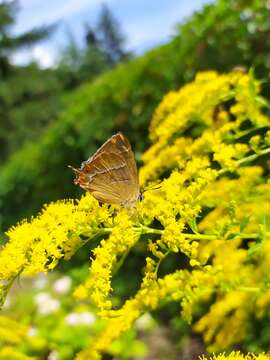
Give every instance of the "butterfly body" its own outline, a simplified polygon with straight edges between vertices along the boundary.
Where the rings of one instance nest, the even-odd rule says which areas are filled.
[[[117,133],[105,142],[97,151],[94,155],[87,160],[83,162],[79,169],[72,168],[76,174],[74,182],[89,192],[99,201],[104,203],[117,204],[121,205],[127,208],[132,208],[140,198],[138,175],[135,159],[128,139],[121,133]]]

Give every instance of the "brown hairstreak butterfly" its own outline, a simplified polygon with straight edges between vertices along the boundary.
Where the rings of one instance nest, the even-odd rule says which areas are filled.
[[[112,204],[119,204],[127,208],[132,208],[140,198],[138,174],[135,159],[128,139],[121,133],[117,133],[110,138],[98,149],[94,155],[87,160],[83,162],[80,168],[76,169],[70,166],[74,171],[76,175],[74,182],[84,189],[88,191],[100,202]]]

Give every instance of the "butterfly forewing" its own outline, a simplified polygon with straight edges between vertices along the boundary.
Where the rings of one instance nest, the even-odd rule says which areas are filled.
[[[138,200],[139,194],[139,187],[137,169],[135,159],[128,140],[123,134],[118,133],[105,142],[92,157],[83,163],[80,169],[75,170],[77,177],[74,182],[78,184],[83,188],[91,192],[99,201],[118,204],[121,204],[128,207],[133,205]]]

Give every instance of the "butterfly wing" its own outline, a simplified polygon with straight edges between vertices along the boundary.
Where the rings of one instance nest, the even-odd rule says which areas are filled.
[[[139,184],[136,164],[130,144],[126,137],[122,134],[118,133],[105,142],[94,155],[82,164],[81,168],[76,170],[77,176],[74,182],[78,184],[83,188],[91,192],[95,198],[102,202],[127,205],[135,203],[139,196]]]
[[[138,188],[139,186],[137,168],[133,152],[132,151],[131,146],[127,138],[123,134],[119,132],[106,141],[88,161],[92,162],[91,161],[97,158],[100,154],[111,153],[118,155],[124,158],[128,169],[130,173],[133,184]]]

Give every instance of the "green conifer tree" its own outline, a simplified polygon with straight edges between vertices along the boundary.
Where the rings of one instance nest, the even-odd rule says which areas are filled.
[[[96,32],[98,33],[100,45],[104,52],[108,63],[111,66],[117,63],[125,60],[129,58],[131,54],[125,50],[125,37],[122,32],[119,24],[106,4],[103,4],[101,10]]]
[[[0,3],[0,162],[2,162],[17,148],[27,139],[32,139],[34,136],[47,121],[50,114],[57,106],[57,96],[53,99],[53,103],[48,104],[49,89],[54,90],[59,88],[55,75],[49,70],[40,70],[37,64],[30,64],[27,66],[19,66],[12,63],[12,55],[17,51],[24,47],[28,47],[48,37],[53,31],[56,25],[46,26],[36,28],[18,35],[14,35],[11,30],[15,24],[18,7],[18,1],[4,1]],[[40,110],[41,107],[47,106],[46,112]],[[47,77],[43,76],[46,71]]]

